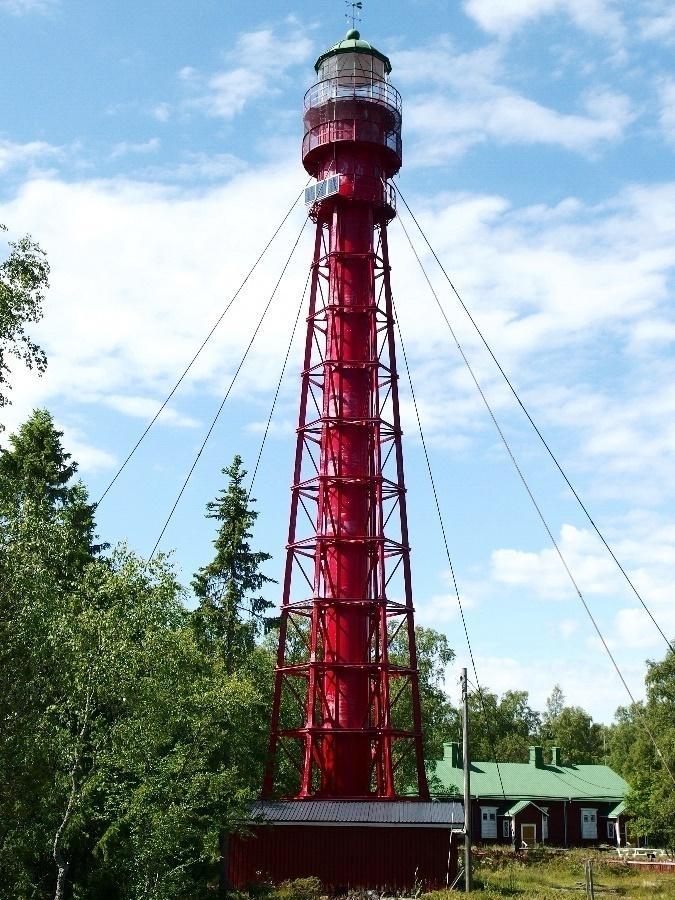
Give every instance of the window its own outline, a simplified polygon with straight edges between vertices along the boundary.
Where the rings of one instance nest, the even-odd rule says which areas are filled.
[[[491,838],[496,839],[497,837],[496,807],[481,807],[481,838]]]
[[[586,808],[581,810],[581,835],[582,839],[591,840],[597,840],[597,810]]]
[[[507,839],[511,839],[511,822],[509,818],[504,818],[502,824],[502,837]]]
[[[548,840],[549,834],[549,824],[548,807],[542,807],[542,841]]]
[[[614,841],[616,837],[615,828],[615,823],[611,820],[607,820],[607,837],[609,841]]]

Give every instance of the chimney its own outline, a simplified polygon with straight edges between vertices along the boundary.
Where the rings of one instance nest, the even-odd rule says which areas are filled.
[[[444,754],[444,760],[449,760],[453,768],[462,768],[463,765],[462,760],[462,756],[459,743],[457,742],[449,742],[443,744]]]
[[[544,768],[543,753],[543,747],[539,746],[529,746],[529,764],[538,768]]]
[[[561,748],[555,746],[551,748],[551,765],[555,767],[562,767],[562,753]]]

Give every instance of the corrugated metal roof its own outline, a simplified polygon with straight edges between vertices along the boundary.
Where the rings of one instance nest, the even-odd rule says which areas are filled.
[[[251,819],[280,823],[350,824],[428,825],[463,827],[464,820],[462,804],[452,801],[385,801],[290,800],[286,801],[259,801],[250,806]]]
[[[608,811],[607,817],[611,819],[617,818],[625,812],[626,806],[625,802],[621,800],[621,802],[617,804]]]
[[[629,790],[628,783],[606,765],[549,766],[537,767],[527,763],[499,763],[499,772],[494,762],[473,762],[471,766],[471,792],[473,797],[502,797],[502,789],[508,799],[592,799],[621,800]],[[442,787],[435,790],[437,794],[462,794],[463,769],[453,766],[450,757],[432,764],[431,773]]]

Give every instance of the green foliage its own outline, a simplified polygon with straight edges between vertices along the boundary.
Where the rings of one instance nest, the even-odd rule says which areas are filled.
[[[321,883],[318,878],[312,877],[307,877],[286,881],[277,887],[273,895],[276,900],[318,900],[324,893]]]
[[[476,691],[472,692],[469,698],[469,713],[471,720],[471,754],[474,759],[490,761],[522,762],[528,760],[528,747],[538,734],[540,726],[540,715],[530,707],[528,691],[506,691],[501,698],[483,689],[480,694]]]
[[[220,852],[225,836],[241,827],[249,800],[256,796],[262,781],[274,668],[273,634],[262,641],[271,604],[260,595],[270,580],[260,571],[269,555],[252,549],[252,531],[257,515],[244,487],[245,472],[238,456],[224,472],[229,482],[207,511],[218,523],[214,559],[197,573],[193,582],[200,606],[189,613],[184,595],[165,556],[148,563],[121,545],[106,555],[96,540],[95,510],[48,411],[36,410],[0,454],[0,792],[0,895],[19,900],[138,900],[201,900],[218,892]],[[610,761],[634,786],[629,801],[637,828],[667,844],[675,843],[673,787],[643,727],[646,720],[671,766],[675,768],[675,661],[671,653],[662,663],[650,663],[645,705],[619,711],[609,737]],[[565,706],[562,692],[555,688],[542,720],[530,706],[527,692],[471,695],[473,758],[527,759],[527,744],[542,738],[562,747],[568,761],[582,761],[599,752],[598,726],[581,709]],[[443,741],[459,738],[459,718],[444,692],[447,668],[455,656],[445,636],[429,628],[416,628],[423,724],[428,758],[441,756]],[[322,888],[314,878],[283,884],[274,894],[281,900],[316,900]],[[391,660],[405,666],[411,660],[405,633],[391,634]],[[410,690],[403,690],[394,708],[394,722],[407,725],[412,719]],[[413,757],[400,764],[401,780],[414,784]],[[298,715],[297,709],[284,708],[281,717]]]
[[[599,763],[604,760],[604,730],[601,724],[593,722],[592,717],[580,707],[566,707],[563,691],[557,684],[547,702],[547,708],[543,718],[540,741],[546,747],[556,746],[561,748],[563,753],[563,764],[570,765]]]
[[[30,514],[41,517],[46,521],[63,524],[73,539],[72,550],[57,563],[54,571],[62,577],[73,577],[88,560],[100,552],[105,546],[96,543],[94,505],[89,503],[86,490],[81,481],[73,482],[78,467],[61,445],[63,432],[57,430],[51,415],[45,408],[34,411],[18,432],[9,437],[10,449],[0,449],[0,521],[6,521]]]
[[[10,253],[0,265],[0,409],[10,402],[7,393],[10,368],[8,361],[10,357],[18,358],[30,369],[35,368],[40,375],[45,371],[47,364],[46,356],[37,344],[31,340],[26,331],[26,324],[38,322],[42,317],[42,303],[49,284],[49,267],[44,252],[27,236],[18,241],[9,243]],[[0,231],[7,231],[6,227],[0,224]]]
[[[447,734],[456,716],[444,688],[446,673],[455,656],[445,635],[432,629],[416,626],[415,630],[421,711],[425,759],[441,758],[443,753],[443,742],[448,739]],[[397,687],[393,695],[398,698],[392,709],[392,720],[394,727],[409,729],[413,721],[412,694],[408,687],[400,692]],[[407,632],[402,627],[394,636],[389,649],[390,660],[393,664],[407,666],[410,662]],[[415,755],[409,752],[397,768],[398,788],[404,791],[416,782]]]
[[[77,467],[66,454],[48,413],[38,410],[10,442],[10,449],[0,456],[0,678],[0,704],[0,895],[22,900],[47,898],[188,900],[207,896],[218,886],[221,833],[239,828],[248,802],[259,790],[265,748],[271,674],[270,654],[254,645],[235,669],[198,636],[177,581],[165,557],[147,563],[122,546],[105,557],[93,543],[94,513],[82,485],[72,483]]]
[[[259,513],[250,507],[256,501],[249,496],[244,486],[246,472],[243,468],[241,456],[236,455],[231,465],[222,470],[229,480],[227,486],[215,500],[207,504],[207,516],[221,523],[214,541],[215,556],[209,564],[198,571],[193,581],[193,588],[199,600],[199,607],[193,618],[194,629],[204,642],[220,649],[229,673],[253,651],[256,638],[265,625],[265,613],[274,605],[256,593],[272,580],[259,571],[262,564],[271,558],[269,554],[251,549],[252,528]]]
[[[646,702],[617,710],[616,721],[609,731],[610,764],[632,785],[627,800],[628,811],[633,817],[630,824],[634,833],[648,837],[650,842],[675,850],[675,784],[672,779],[675,772],[675,654],[670,650],[661,662],[648,662]],[[658,745],[658,751],[654,745],[652,736]]]
[[[576,850],[553,848],[539,849],[517,854],[505,847],[478,848],[474,852],[474,893],[484,900],[496,900],[507,897],[537,900],[564,900],[568,898],[585,896],[584,881],[584,863],[589,859],[593,861],[594,880],[596,896],[610,894],[635,900],[646,900],[653,897],[675,900],[675,882],[669,873],[645,873],[619,861],[615,854],[586,848]],[[423,895],[423,900],[454,900],[456,892],[436,891]]]

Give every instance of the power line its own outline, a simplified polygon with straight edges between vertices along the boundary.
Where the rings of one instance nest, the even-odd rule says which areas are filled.
[[[229,386],[212,420],[208,430],[187,474],[174,503],[166,519],[149,558],[151,560],[154,556],[194,471],[212,433],[251,348],[277,292],[277,291],[301,238],[308,220],[307,216],[303,222],[302,226],[283,267],[280,275],[270,296],[243,355],[236,369]]]
[[[398,218],[412,250],[446,323],[459,352],[501,439],[515,469],[549,538],[554,549],[610,660],[633,705],[637,707],[637,703],[619,666],[606,641],[592,612],[585,599],[541,509],[516,459],[501,427],[446,314],[441,305],[435,290],[418,253],[412,242],[403,222]],[[665,768],[675,785],[675,778],[661,750],[648,725],[643,721],[643,727],[650,738]]]
[[[478,694],[485,723],[487,729],[493,757],[497,770],[503,796],[506,802],[506,796],[498,761],[496,757],[496,746],[494,742],[481,688],[469,633],[457,580],[450,552],[443,518],[426,442],[423,430],[411,373],[395,304],[392,296],[392,307],[394,314],[407,376],[424,454],[431,487],[442,536],[464,632],[472,667],[478,688]]]
[[[292,329],[288,345],[268,418],[249,487],[247,494],[247,504],[250,498],[258,471],[263,451],[266,443],[281,387],[286,370],[298,324],[305,299],[312,271],[310,267]]]
[[[518,393],[484,336],[473,316],[455,286],[398,186],[393,185],[430,251],[440,268],[445,278],[514,397],[556,467],[582,510],[588,521],[617,566],[636,597],[663,639],[671,651],[675,652],[675,646],[667,637],[601,531],[562,467],[553,451],[522,401]],[[445,314],[436,293],[434,292],[435,300],[446,320]]]
[[[286,222],[303,194],[304,189],[297,196],[270,238],[247,273],[239,286],[187,365],[167,396],[107,486],[96,504],[97,508],[111,489],[175,393],[209,341],[236,300]]]

